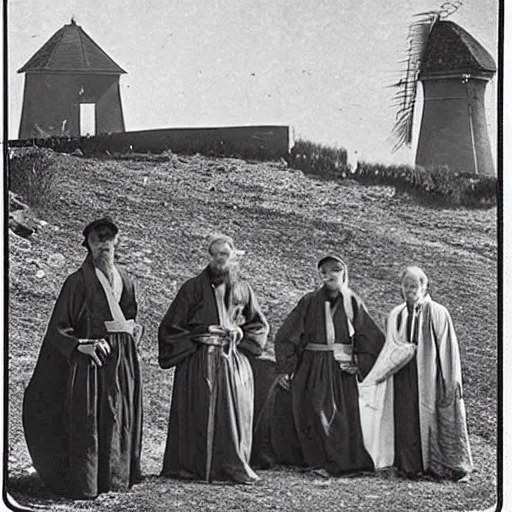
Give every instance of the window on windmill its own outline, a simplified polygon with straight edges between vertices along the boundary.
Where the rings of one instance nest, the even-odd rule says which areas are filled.
[[[80,136],[93,136],[96,134],[95,103],[80,103]]]

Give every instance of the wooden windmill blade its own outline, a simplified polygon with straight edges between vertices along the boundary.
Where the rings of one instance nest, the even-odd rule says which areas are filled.
[[[408,44],[406,58],[399,62],[406,64],[401,73],[401,79],[393,86],[399,88],[394,97],[397,107],[394,127],[392,131],[394,142],[393,153],[405,144],[410,147],[412,140],[412,134],[419,73],[420,73],[422,59],[432,28],[438,20],[450,16],[462,6],[462,0],[447,0],[441,4],[437,10],[419,13],[413,16],[417,20],[410,25],[407,40]]]
[[[405,66],[401,74],[401,79],[393,86],[399,88],[394,96],[394,101],[398,108],[395,118],[395,124],[392,132],[392,136],[394,140],[394,146],[392,151],[395,152],[405,144],[410,146],[412,139],[413,118],[417,92],[417,86],[422,57],[427,43],[430,32],[434,24],[439,18],[439,13],[433,11],[414,15],[419,19],[410,25],[407,39],[408,43],[407,56],[404,60]]]

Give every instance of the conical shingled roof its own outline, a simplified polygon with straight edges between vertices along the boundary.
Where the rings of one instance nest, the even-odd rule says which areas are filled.
[[[437,74],[456,71],[467,73],[483,72],[496,73],[496,65],[494,59],[484,47],[471,35],[458,25],[450,21],[438,21],[434,25],[430,33],[422,60],[421,69],[421,75]]]
[[[122,74],[127,73],[120,67],[85,33],[83,29],[72,20],[70,24],[65,25],[50,38],[18,72],[68,72],[104,74]]]

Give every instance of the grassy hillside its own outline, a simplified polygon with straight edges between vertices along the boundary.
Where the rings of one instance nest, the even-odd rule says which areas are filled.
[[[49,224],[39,226],[32,244],[10,235],[9,360],[9,463],[11,492],[21,504],[50,504],[54,510],[65,510],[77,504],[48,495],[32,472],[21,426],[21,403],[23,391],[31,375],[49,315],[65,276],[76,269],[85,256],[80,230],[95,216],[109,213],[119,224],[122,236],[117,260],[137,278],[141,320],[147,326],[141,353],[144,388],[143,470],[147,479],[127,494],[112,493],[80,506],[81,510],[155,510],[178,506],[180,510],[313,510],[320,506],[325,510],[335,510],[343,504],[350,510],[470,510],[488,507],[495,501],[497,359],[497,279],[496,210],[437,209],[420,206],[406,196],[396,195],[391,187],[364,187],[349,181],[338,183],[316,180],[276,163],[251,164],[240,160],[174,156],[169,162],[96,160],[54,155],[58,176],[55,201],[42,207],[36,216]],[[272,335],[301,295],[316,285],[315,262],[327,249],[343,253],[349,268],[350,285],[361,295],[381,327],[390,309],[399,302],[398,274],[405,265],[420,264],[430,278],[432,296],[450,310],[460,342],[467,413],[476,471],[470,485],[402,482],[377,476],[354,479],[319,480],[309,475],[284,470],[261,472],[262,483],[252,488],[187,483],[158,479],[167,428],[172,372],[158,369],[156,334],[157,326],[181,283],[205,266],[207,236],[215,230],[229,233],[245,253],[239,264],[256,291],[272,326]],[[55,253],[64,255],[60,267]]]

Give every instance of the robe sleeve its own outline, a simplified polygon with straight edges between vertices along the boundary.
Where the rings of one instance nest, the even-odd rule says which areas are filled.
[[[131,319],[135,320],[137,316],[138,309],[137,296],[137,292],[136,281],[130,276],[122,269],[119,269],[120,275],[121,275],[127,298],[126,304],[121,301],[120,305],[127,320]]]
[[[75,275],[71,275],[66,280],[60,292],[52,313],[47,329],[46,336],[51,346],[57,349],[66,359],[71,360],[74,352],[79,343],[76,331],[78,324],[78,320],[85,306],[85,291],[84,284],[80,278]]]
[[[307,295],[300,299],[298,303],[288,316],[276,334],[275,343],[275,350],[277,367],[278,373],[283,373],[290,374],[294,372],[301,354],[301,350],[300,346],[304,329],[304,324],[307,307],[309,303]]]
[[[385,342],[385,335],[370,315],[363,301],[354,293],[351,299],[354,312],[354,331],[353,352],[356,357],[361,380],[365,378],[373,366]]]
[[[459,348],[451,316],[444,306],[438,305],[434,310],[433,319],[433,327],[437,345],[439,352],[439,359],[442,381],[442,387],[438,391],[438,398],[440,406],[451,403],[454,399],[458,399],[462,398],[462,375]]]
[[[251,287],[247,283],[248,300],[243,312],[243,314],[246,320],[244,324],[240,326],[243,332],[243,337],[238,346],[241,350],[257,356],[261,355],[266,344],[269,331],[269,325],[262,312],[255,294]]]
[[[159,326],[158,333],[158,343],[159,351],[158,360],[161,368],[166,369],[176,365],[197,350],[197,345],[192,339],[193,336],[207,331],[207,326],[196,326],[190,330],[188,323],[189,315],[193,299],[193,291],[189,283],[185,283],[180,289],[172,302]]]

